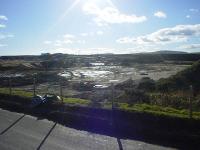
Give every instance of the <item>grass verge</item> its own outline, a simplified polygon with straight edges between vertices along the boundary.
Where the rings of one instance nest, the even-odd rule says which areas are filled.
[[[63,98],[64,103],[75,105],[81,105],[88,106],[90,103],[90,101],[88,100],[76,98]]]
[[[164,107],[156,105],[142,104],[138,104],[130,105],[126,103],[118,103],[118,105],[119,109],[120,109],[131,112],[140,112],[149,113],[160,116],[168,116],[172,117],[187,118],[189,119],[189,111],[185,109],[180,109],[182,110],[172,108],[170,107]],[[193,118],[196,119],[200,119],[200,112],[193,112]]]
[[[130,105],[126,103],[117,103],[117,108],[122,110],[130,112],[134,112],[149,113],[154,115],[163,116],[175,117],[182,118],[189,118],[189,111],[185,109],[175,109],[171,107],[164,107],[156,105],[142,104],[138,104]],[[63,98],[64,103],[74,105],[88,106],[92,103],[91,102],[90,100],[75,98]],[[16,88],[13,88],[12,91],[12,95],[31,99],[31,98],[33,95],[33,93],[32,92],[24,91],[20,89]],[[7,88],[0,88],[0,94],[9,94],[9,89]],[[109,102],[104,104],[103,103],[102,107],[107,109],[111,109],[111,103]],[[193,112],[193,118],[196,119],[200,119],[200,112]]]
[[[33,96],[33,92],[30,92],[26,91],[16,88],[12,88],[12,90],[11,94],[14,96],[18,96],[28,98],[32,98]],[[10,93],[8,88],[0,88],[0,94],[4,94],[9,95],[9,93]]]

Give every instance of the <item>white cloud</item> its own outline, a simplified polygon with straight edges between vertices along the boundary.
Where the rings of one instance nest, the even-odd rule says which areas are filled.
[[[187,50],[196,49],[200,49],[200,44],[189,44],[187,45],[183,45],[178,48],[181,49],[187,49],[185,50],[189,49]]]
[[[191,12],[198,13],[200,11],[197,9],[192,8],[188,10]]]
[[[103,31],[99,31],[101,30],[97,31],[97,35],[103,35]]]
[[[61,47],[57,47],[59,48],[54,48],[56,49],[50,51],[53,53],[60,53],[75,54],[80,55],[84,54],[88,55],[89,54],[98,54],[109,53],[113,53],[117,51],[116,49],[112,48],[101,47],[93,48],[83,48],[85,49],[77,48],[73,48]]]
[[[197,24],[193,25],[178,25],[174,27],[170,28],[167,28],[161,29],[157,31],[150,34],[144,35],[145,36],[131,37],[123,37],[117,40],[118,43],[128,43],[145,44],[161,44],[177,42],[181,42],[186,41],[191,37],[195,37],[200,36],[200,24]]]
[[[166,12],[165,14],[163,11],[158,11],[154,13],[154,16],[160,18],[167,18]]]
[[[5,16],[4,15],[0,15],[0,20],[7,20],[9,19]]]
[[[187,20],[188,19],[190,18],[199,12],[199,10],[197,9],[192,8],[190,10],[189,8],[189,13],[190,14],[186,15]]]
[[[47,40],[43,42],[44,44],[48,45],[52,43],[52,41],[49,41]]]
[[[81,40],[76,37],[75,35],[70,34],[66,34],[64,35],[63,35],[61,39],[59,39],[52,41],[47,40],[43,42],[44,44],[49,45],[51,44],[52,46],[59,47],[63,47],[63,45],[67,44],[67,45],[75,43],[81,44],[85,44],[86,42],[85,40]]]
[[[98,31],[85,33],[80,33],[80,35],[84,37],[91,36],[99,35],[103,35],[104,33],[104,32],[100,30]]]
[[[75,41],[76,36],[71,34],[66,34],[62,37],[64,38],[61,42],[61,43],[66,44],[71,44],[75,42],[76,40]]]
[[[125,44],[132,43],[136,42],[136,39],[131,37],[122,37],[116,40],[117,43]]]
[[[74,41],[70,39],[66,39],[61,42],[64,44],[70,44],[74,43]]]
[[[55,43],[54,46],[59,47],[63,46],[62,45],[61,43]]]
[[[51,52],[54,53],[56,52],[57,53],[62,53],[71,54],[75,54],[77,50],[76,49],[72,49],[68,48],[58,47],[60,48],[56,48],[56,49]]]
[[[125,48],[124,47],[122,51],[122,49],[114,48],[101,47],[87,48],[81,49],[83,48],[72,48],[60,47],[56,48],[50,52],[55,53],[62,53],[73,54],[82,55],[83,53],[83,55],[87,54],[85,55],[92,54],[103,54],[107,53],[124,54],[136,53],[147,52],[152,52],[158,50],[160,50],[160,47],[156,47],[150,46],[152,47],[146,46],[136,46],[138,47]]]
[[[131,48],[128,48],[124,50],[123,49],[123,53],[139,53],[148,52],[152,52],[160,50],[161,48],[157,46],[151,46],[153,45],[149,46],[150,45],[147,46],[143,45],[139,45]]]
[[[85,44],[87,42],[84,40],[78,40],[77,43],[81,44]]]
[[[6,25],[2,24],[0,24],[0,28],[6,28]]]
[[[87,34],[89,33],[81,33],[80,35],[84,37],[89,35]]]
[[[0,32],[0,40],[9,38],[13,38],[15,36],[12,34],[1,34]]]
[[[70,39],[71,39],[75,38],[75,35],[70,34],[66,34],[62,36],[65,38]]]
[[[7,34],[3,33],[5,34],[1,33],[0,34],[0,40],[3,40],[8,38],[12,38],[15,36],[12,34]],[[3,20],[7,21],[8,19],[6,16],[2,15],[0,15],[0,21],[4,21]],[[0,24],[0,30],[2,28],[6,28],[6,25],[4,24]],[[1,44],[0,42],[0,47],[5,47],[9,45],[6,44]]]
[[[186,15],[186,18],[191,18],[191,16],[190,15]]]
[[[57,39],[54,43],[54,46],[58,47],[62,46],[63,42],[64,41],[58,40]]]
[[[12,34],[1,34],[0,32],[0,40],[4,40],[8,38],[13,38],[15,36]],[[6,44],[1,44],[0,42],[0,47],[5,47],[9,45]]]
[[[0,44],[0,47],[6,47],[8,45],[6,44]]]
[[[87,53],[92,54],[99,54],[108,53],[112,53],[116,51],[114,48],[98,47],[96,48],[90,48],[86,49]]]
[[[91,15],[95,16],[94,17],[93,19],[97,24],[99,26],[101,26],[111,24],[131,23],[139,23],[143,22],[147,20],[146,16],[137,16],[134,14],[130,15],[122,13],[116,8],[111,6],[103,8],[103,9],[100,8],[96,5],[91,3],[87,3],[83,6],[83,10],[86,14]]]

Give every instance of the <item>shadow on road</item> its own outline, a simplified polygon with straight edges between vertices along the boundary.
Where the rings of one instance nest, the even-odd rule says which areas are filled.
[[[117,138],[117,142],[119,147],[119,150],[123,150],[123,148],[120,138]]]
[[[25,114],[19,118],[13,123],[3,131],[0,133],[0,135],[3,135],[5,133],[11,128],[15,125],[22,119],[26,116]]]
[[[37,150],[41,150],[40,149],[44,143],[51,133],[56,126],[57,124],[56,122],[49,131],[40,144],[37,149]]]
[[[4,105],[5,109],[17,112],[24,113],[37,117],[39,119],[46,118],[55,122],[63,125],[70,128],[76,129],[113,137],[117,138],[118,145],[120,150],[124,149],[123,148],[120,139],[127,139],[141,141],[147,143],[180,149],[186,149],[184,150],[193,149],[200,149],[200,131],[199,127],[200,125],[200,121],[193,120],[189,121],[184,119],[171,118],[161,117],[154,116],[150,114],[124,112],[119,110],[114,111],[113,119],[110,118],[111,111],[106,109],[96,109],[88,107],[83,107],[77,106],[69,107],[65,110],[61,111],[61,105],[52,105],[42,106],[41,108],[33,109],[34,110],[25,109],[22,107],[17,107],[13,105]],[[39,150],[52,131],[56,124],[55,124],[41,143],[38,147]],[[10,127],[1,133],[1,134],[6,132]],[[113,124],[109,124],[111,120],[113,120]],[[2,107],[1,102],[0,107]]]

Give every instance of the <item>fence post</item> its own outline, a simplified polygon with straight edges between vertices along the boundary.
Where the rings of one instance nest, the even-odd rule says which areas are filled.
[[[189,118],[192,119],[193,112],[192,105],[192,101],[194,97],[193,94],[193,87],[194,86],[190,85],[190,91],[189,104]]]
[[[12,85],[11,81],[12,83],[11,78],[10,76],[8,80],[9,82],[9,93],[10,97],[12,94]]]
[[[36,74],[34,74],[33,87],[33,95],[35,98],[36,94]]]
[[[60,96],[63,104],[63,95],[62,88],[62,84],[61,79],[59,80],[60,86]]]
[[[115,84],[111,83],[112,93],[112,110],[113,112],[114,104],[114,85]]]
[[[112,97],[112,102],[111,115],[111,125],[113,125],[113,119],[114,111],[113,113],[114,109],[114,83],[111,83],[111,87]]]

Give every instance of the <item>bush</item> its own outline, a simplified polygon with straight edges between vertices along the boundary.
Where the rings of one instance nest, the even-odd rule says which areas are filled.
[[[144,91],[135,89],[126,89],[125,91],[125,95],[128,99],[128,103],[131,104],[137,103],[141,103],[146,102],[144,103],[149,103],[149,98]]]
[[[155,87],[155,81],[152,79],[148,77],[145,77],[141,79],[139,83],[137,88],[141,90],[147,91],[151,91],[155,90],[156,85]]]
[[[184,90],[188,90],[190,85],[193,85],[194,91],[197,92],[200,90],[200,82],[199,78],[200,74],[200,61],[198,61],[195,63],[190,67],[180,72],[179,72],[175,75],[165,79],[161,79],[156,83],[156,87],[158,91],[165,91]]]

